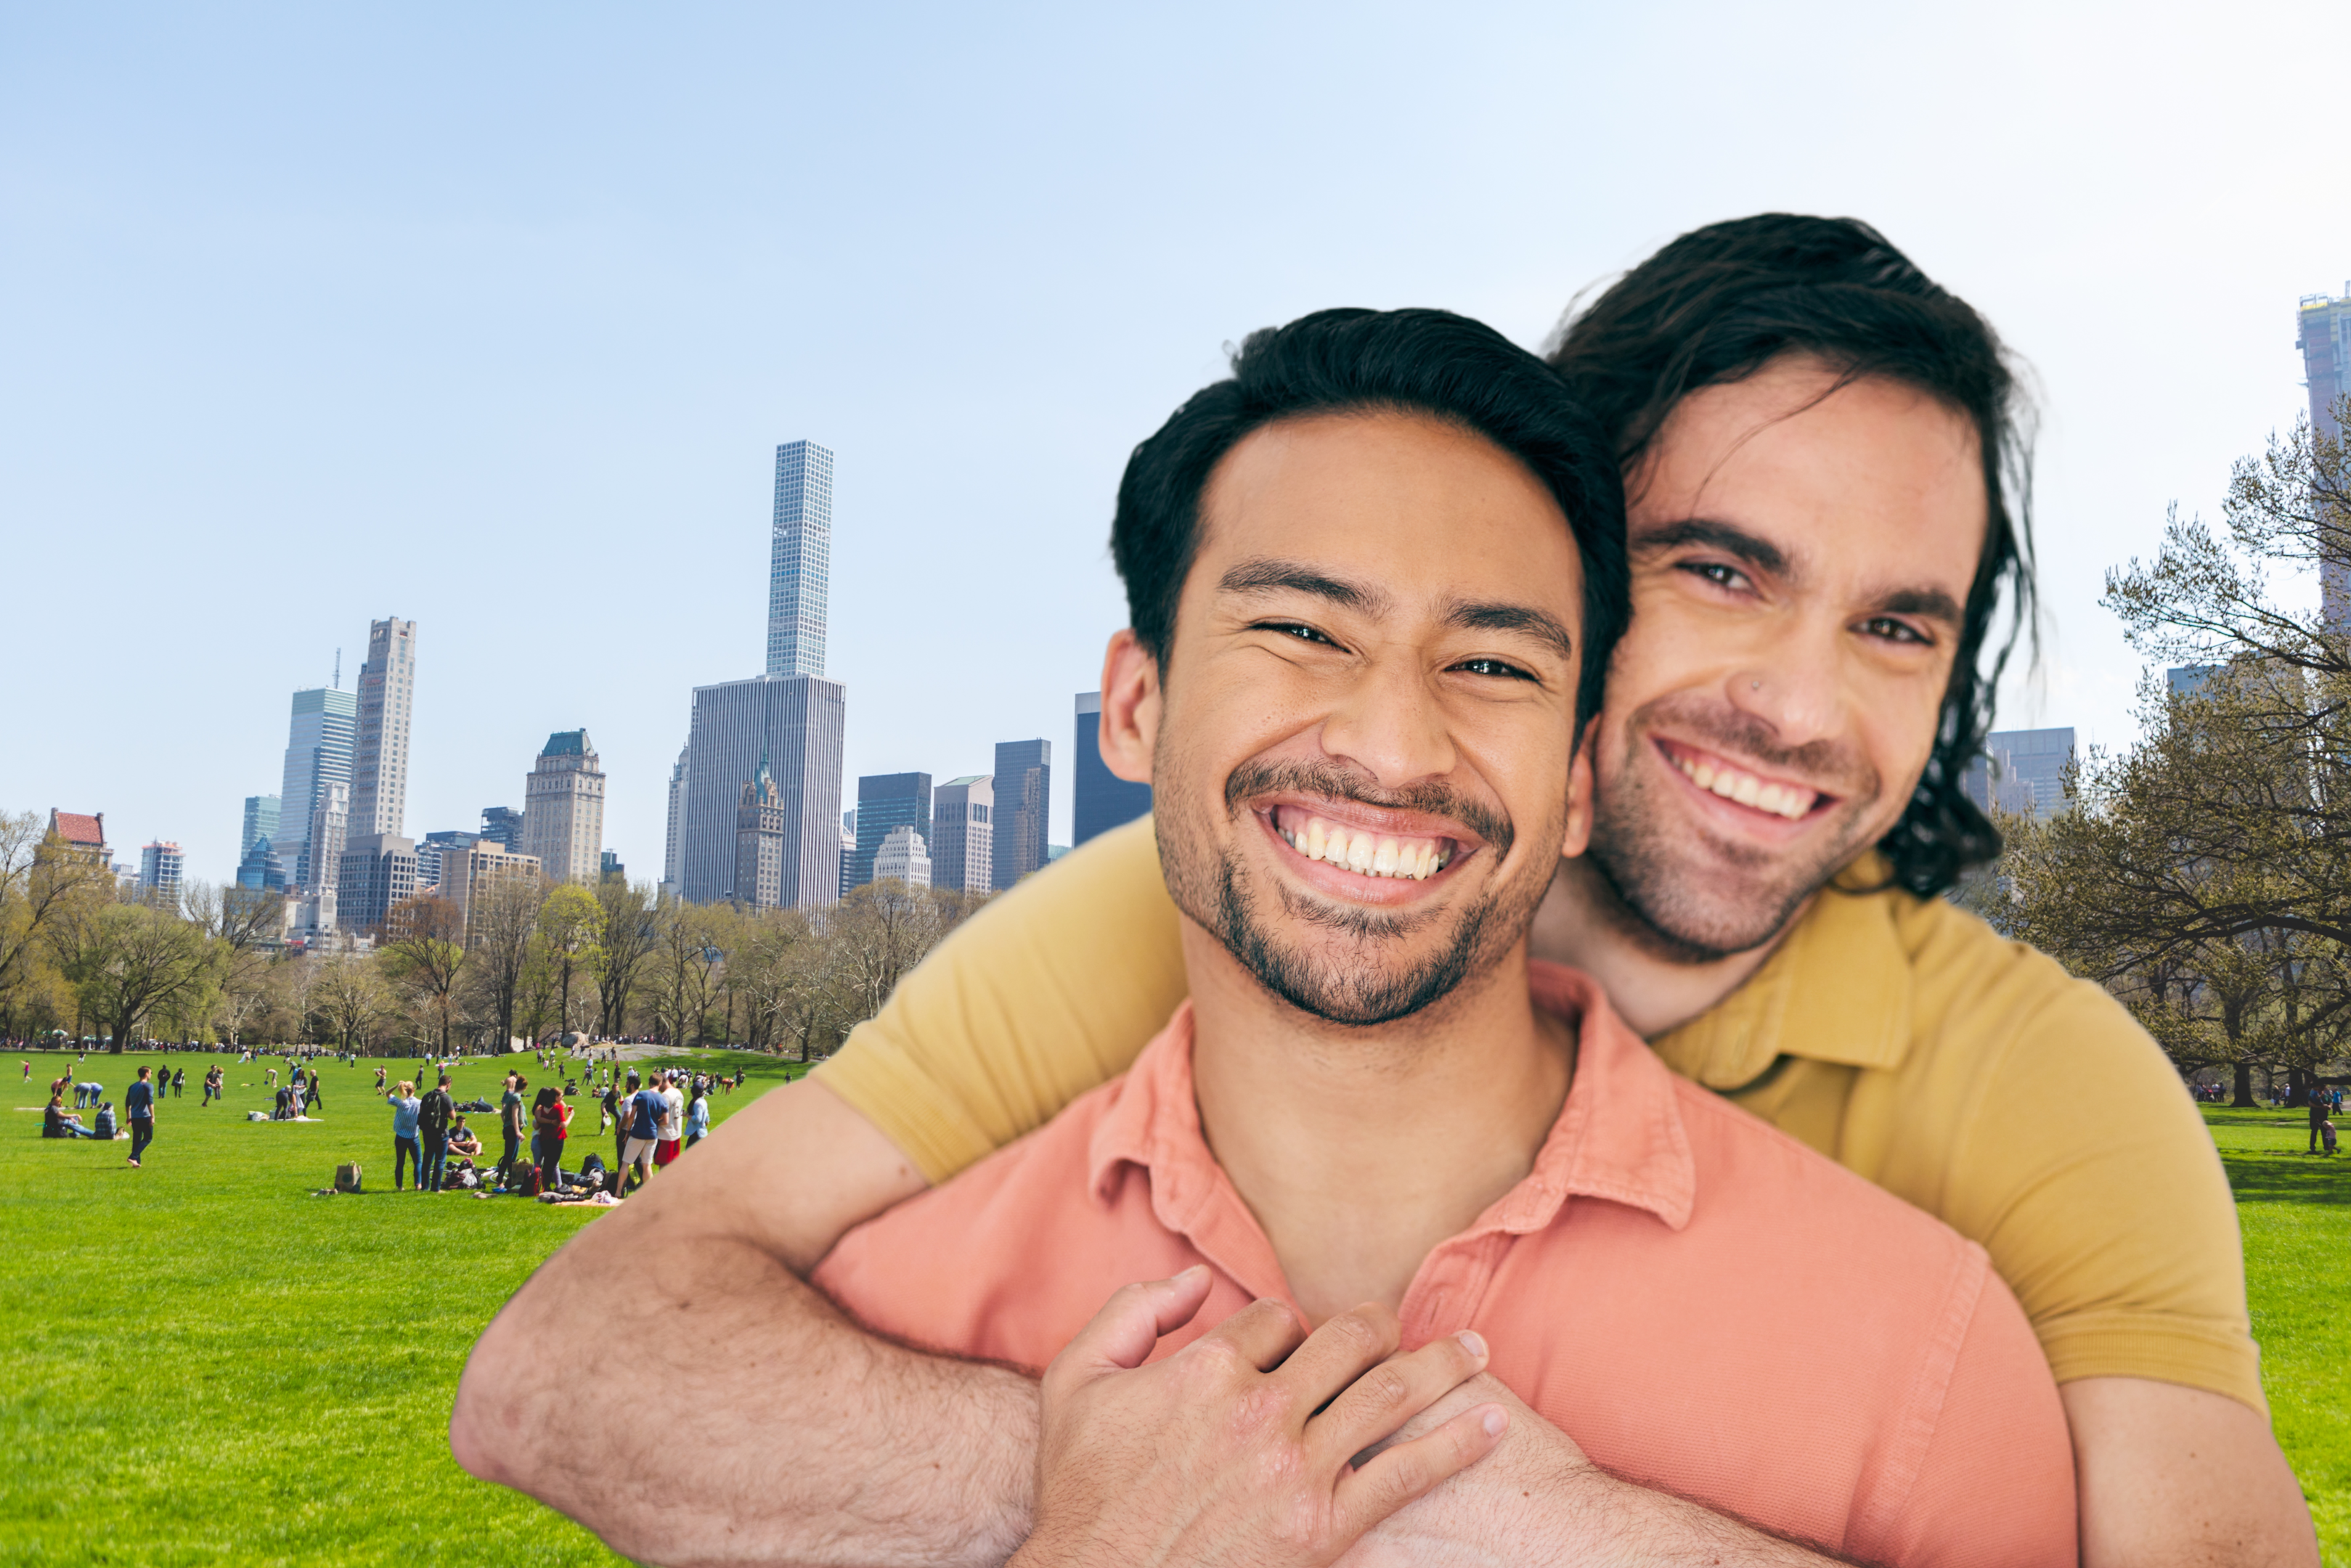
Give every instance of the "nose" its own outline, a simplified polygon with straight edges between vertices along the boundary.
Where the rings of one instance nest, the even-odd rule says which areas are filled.
[[[1793,747],[1831,736],[1836,728],[1841,704],[1841,666],[1839,641],[1834,628],[1820,628],[1800,623],[1755,653],[1732,674],[1727,696],[1734,706],[1770,726],[1781,746]]]
[[[1417,649],[1383,649],[1365,662],[1331,706],[1321,726],[1321,746],[1327,756],[1352,762],[1372,775],[1381,787],[1392,789],[1452,773],[1458,758],[1443,708],[1424,671]]]

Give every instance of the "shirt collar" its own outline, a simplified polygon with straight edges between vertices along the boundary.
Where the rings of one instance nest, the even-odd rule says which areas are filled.
[[[1570,1197],[1591,1197],[1645,1209],[1677,1231],[1687,1224],[1695,1199],[1696,1170],[1671,1072],[1614,1011],[1594,980],[1564,967],[1537,961],[1530,966],[1534,1001],[1576,1028],[1577,1053],[1569,1094],[1528,1176],[1488,1208],[1464,1238],[1494,1231],[1525,1234],[1549,1227]],[[1150,1176],[1155,1212],[1164,1225],[1188,1237],[1228,1272],[1268,1294],[1260,1271],[1271,1264],[1270,1246],[1238,1234],[1235,1219],[1247,1212],[1208,1148],[1201,1130],[1192,1079],[1193,1009],[1188,998],[1134,1063],[1090,1140],[1089,1188],[1101,1202],[1115,1194],[1123,1165],[1140,1166]]]
[[[1872,1069],[1899,1067],[1912,1042],[1913,969],[1899,924],[1908,894],[1886,885],[1889,867],[1872,851],[1824,887],[1754,976],[1712,1009],[1654,1040],[1654,1049],[1674,1071],[1718,1091],[1734,1091],[1755,1082],[1782,1055]]]

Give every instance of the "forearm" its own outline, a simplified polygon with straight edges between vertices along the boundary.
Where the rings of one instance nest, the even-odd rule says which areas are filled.
[[[1382,1522],[1348,1555],[1344,1568],[1518,1568],[1525,1564],[1572,1563],[1598,1568],[1822,1568],[1847,1562],[1774,1536],[1688,1501],[1590,1470],[1548,1491],[1519,1489],[1472,1469]]]
[[[546,1266],[496,1321],[470,1359],[452,1421],[453,1448],[468,1470],[527,1492],[586,1524],[622,1554],[664,1564],[997,1564],[1026,1536],[1033,1482],[1038,1400],[1034,1382],[1005,1370],[917,1354],[864,1333],[771,1255],[736,1237],[663,1235],[648,1250],[638,1246],[655,1216],[632,1226],[626,1207],[599,1219]]]

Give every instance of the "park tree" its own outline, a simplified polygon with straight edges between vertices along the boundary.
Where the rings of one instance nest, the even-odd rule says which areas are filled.
[[[378,1022],[390,1011],[391,998],[372,955],[338,953],[306,960],[319,965],[310,1004],[340,1050],[348,1051],[369,1041]]]
[[[912,888],[897,881],[880,881],[854,889],[828,913],[826,923],[832,998],[839,1017],[847,1022],[869,1018],[878,1011],[900,981],[975,905],[975,902],[955,892]]]
[[[2231,1071],[2240,1102],[2250,1101],[2252,1070],[2287,1071],[2297,1097],[2344,1052],[2351,1001],[2351,633],[2329,621],[2312,581],[2326,561],[2351,559],[2351,467],[2344,445],[2304,423],[2234,467],[2219,526],[2171,514],[2156,558],[2109,572],[2105,601],[2141,654],[2185,672],[2177,684],[2150,677],[2141,691],[2139,743],[2118,755],[2093,752],[2076,764],[2074,810],[2047,823],[2017,826],[2001,863],[2010,929],[2108,987],[2136,1012],[2185,1071],[2210,1065]]]
[[[507,873],[477,884],[470,898],[466,922],[467,944],[475,985],[481,993],[482,1011],[495,1031],[497,1050],[504,1051],[513,1037],[518,1007],[535,956],[538,909],[549,893],[544,878]]]
[[[464,917],[452,902],[429,894],[402,900],[388,911],[378,946],[387,977],[413,997],[419,1018],[443,1056],[448,1056],[461,1006],[457,990],[467,966]]]
[[[72,985],[57,967],[57,945],[50,940],[54,925],[77,904],[89,905],[111,900],[110,876],[88,858],[69,852],[51,837],[38,813],[0,811],[0,1035],[14,1032],[17,1013],[31,1005],[51,1009],[66,1002]]]
[[[632,883],[621,875],[608,875],[600,882],[596,894],[603,920],[595,977],[601,1012],[597,1032],[608,1040],[626,1033],[630,999],[661,934],[654,891],[645,883]]]
[[[576,984],[584,997],[601,966],[604,910],[594,893],[576,883],[568,883],[554,889],[541,904],[537,916],[536,951],[539,973],[555,1003],[558,1037],[572,1029],[573,994]]]
[[[725,952],[717,945],[716,917],[709,908],[664,898],[659,909],[657,937],[653,955],[656,1031],[668,1044],[698,1045],[704,1038],[706,1019],[723,974]]]
[[[51,922],[49,934],[58,954],[60,967],[73,983],[88,1014],[99,1021],[111,1036],[110,1051],[120,1053],[138,1034],[141,1023],[203,986],[211,970],[211,956],[204,935],[193,924],[150,904],[110,902],[99,904],[68,903],[63,917]]]

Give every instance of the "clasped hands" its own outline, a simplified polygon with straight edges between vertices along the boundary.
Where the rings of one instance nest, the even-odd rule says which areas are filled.
[[[1028,1568],[1134,1568],[1146,1564],[1214,1563],[1268,1568],[1375,1568],[1390,1563],[1502,1563],[1537,1554],[1563,1489],[1610,1484],[1571,1440],[1484,1373],[1489,1350],[1475,1333],[1448,1335],[1401,1354],[1395,1314],[1374,1303],[1340,1315],[1306,1334],[1284,1303],[1259,1300],[1165,1361],[1144,1365],[1159,1338],[1192,1321],[1209,1293],[1209,1270],[1198,1266],[1171,1279],[1123,1287],[1053,1362],[1042,1378],[1036,1513],[1031,1535],[1012,1561]]]

